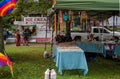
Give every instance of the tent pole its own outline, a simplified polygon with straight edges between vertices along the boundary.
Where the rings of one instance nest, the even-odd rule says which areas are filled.
[[[53,29],[54,25],[52,25],[52,37],[51,48],[51,56],[52,54],[53,43],[53,41],[54,37],[53,39],[54,35],[54,27]]]
[[[114,35],[115,27],[115,12],[113,10],[113,37],[114,39]]]
[[[51,16],[52,20],[52,27],[51,25],[52,29],[52,34],[51,47],[51,55],[50,62],[49,69],[52,69],[52,54],[53,50],[52,52],[53,47],[53,43],[54,35],[54,24],[53,23],[54,19],[53,21],[54,16],[54,12],[52,16],[51,14],[52,18]]]
[[[100,12],[99,17],[100,20],[102,24],[102,28],[103,26],[103,19],[102,18],[103,12]],[[101,32],[101,41],[103,44],[103,34]],[[100,33],[100,28],[99,31]]]
[[[47,39],[47,29],[48,25],[47,27],[48,20],[48,16],[47,15],[46,27],[46,34],[45,38]],[[47,43],[45,41],[45,52],[46,50]]]

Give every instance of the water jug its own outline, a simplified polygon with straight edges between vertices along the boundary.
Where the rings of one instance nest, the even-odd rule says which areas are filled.
[[[43,79],[56,79],[56,73],[54,69],[47,69],[45,72],[45,78]]]

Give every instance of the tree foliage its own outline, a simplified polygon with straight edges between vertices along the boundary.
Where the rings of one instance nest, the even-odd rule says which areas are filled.
[[[12,13],[13,16],[14,14],[14,18],[17,20],[21,20],[20,17],[21,19],[21,15],[28,16],[32,14],[37,15],[37,14],[42,15],[44,15],[44,17],[47,13],[47,9],[51,7],[52,5],[52,0],[40,0],[37,2],[33,2],[33,0],[18,0],[17,3],[17,5],[15,9]]]

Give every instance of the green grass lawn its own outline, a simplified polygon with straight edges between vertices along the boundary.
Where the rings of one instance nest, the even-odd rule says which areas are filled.
[[[120,79],[120,62],[114,62],[114,61],[99,57],[98,56],[96,61],[88,61],[88,66],[89,70],[87,75],[85,76],[83,76],[81,70],[67,70],[63,71],[63,75],[61,75],[59,74],[54,62],[53,63],[53,59],[51,62],[51,58],[44,59],[46,58],[43,57],[44,47],[45,46],[19,46],[21,47],[11,46],[8,45],[4,48],[6,48],[7,53],[9,57],[13,63],[14,77],[12,78],[11,74],[9,70],[8,66],[2,67],[0,69],[0,79],[40,79],[44,79],[44,73],[50,66],[55,69],[55,70],[57,73],[57,79]],[[48,51],[50,51],[50,49],[48,46]]]

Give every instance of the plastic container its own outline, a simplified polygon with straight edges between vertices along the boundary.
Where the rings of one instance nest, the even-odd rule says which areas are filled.
[[[51,72],[51,79],[56,79],[56,73],[54,69],[52,69]]]
[[[48,68],[45,72],[45,78],[43,79],[49,79],[49,70]]]
[[[56,73],[54,69],[47,69],[45,72],[45,78],[43,79],[56,79]]]

